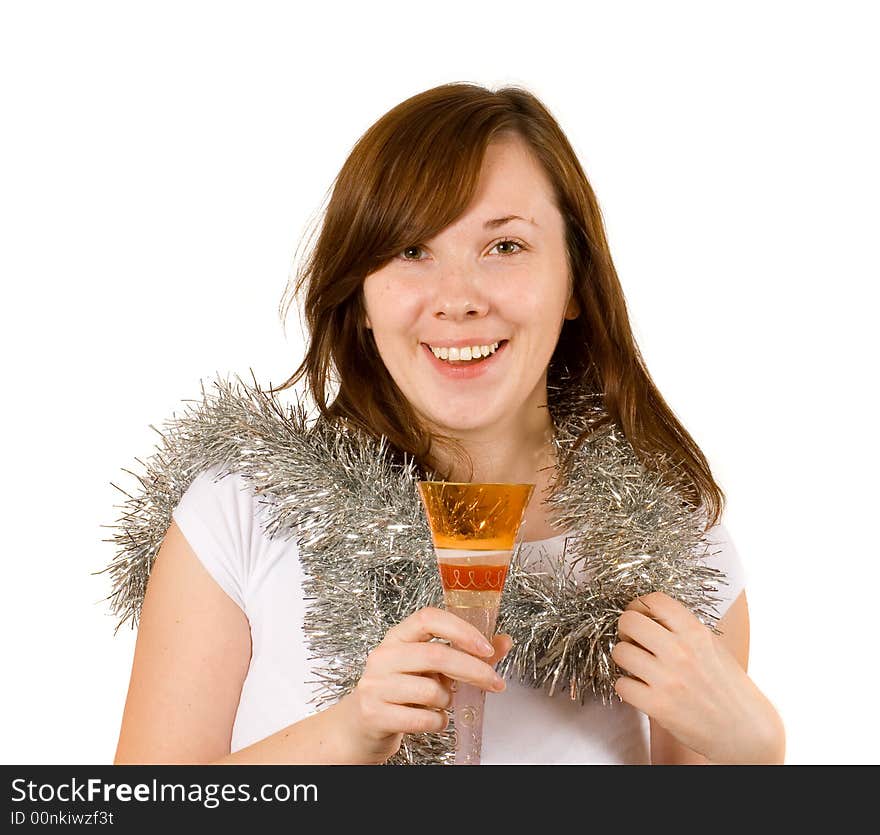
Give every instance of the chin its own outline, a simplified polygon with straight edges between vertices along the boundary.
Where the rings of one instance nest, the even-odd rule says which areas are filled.
[[[455,436],[458,433],[470,433],[484,430],[492,426],[483,422],[475,422],[459,421],[461,422],[435,420],[434,424],[438,429],[442,433]]]
[[[469,433],[483,431],[489,429],[497,424],[500,417],[493,414],[487,414],[484,405],[471,403],[461,411],[451,412],[448,408],[444,410],[431,410],[427,412],[428,418],[431,423],[438,431],[452,435],[456,433]]]

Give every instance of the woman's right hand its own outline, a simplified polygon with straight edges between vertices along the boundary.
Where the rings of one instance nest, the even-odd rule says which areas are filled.
[[[447,709],[452,705],[452,686],[454,681],[468,682],[488,691],[499,692],[505,690],[505,683],[492,667],[511,649],[512,640],[505,634],[495,635],[491,646],[477,629],[458,616],[438,608],[426,607],[417,611],[389,630],[382,641],[368,656],[363,674],[353,691],[337,704],[347,719],[349,743],[354,745],[354,756],[360,762],[383,763],[398,750],[404,733],[440,732],[446,728],[448,721]],[[430,640],[433,638],[445,639],[453,645]]]

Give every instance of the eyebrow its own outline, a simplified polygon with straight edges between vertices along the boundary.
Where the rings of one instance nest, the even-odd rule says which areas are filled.
[[[517,215],[509,215],[499,218],[488,220],[484,223],[484,228],[489,229],[493,229],[513,220],[521,220],[537,227],[538,225],[532,220],[527,220],[524,218]]]

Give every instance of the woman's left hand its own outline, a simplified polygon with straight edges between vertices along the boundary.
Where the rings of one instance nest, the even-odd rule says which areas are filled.
[[[775,709],[713,632],[680,602],[661,592],[655,592],[633,600],[618,619],[619,640],[611,652],[612,659],[629,674],[615,680],[615,690],[622,699],[655,720],[683,744],[717,764],[778,763],[781,721]]]

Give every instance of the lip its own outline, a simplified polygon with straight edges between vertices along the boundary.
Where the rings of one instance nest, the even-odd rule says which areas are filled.
[[[499,356],[505,352],[509,341],[505,340],[501,342],[498,349],[480,362],[474,363],[469,362],[458,366],[452,366],[446,361],[441,360],[436,357],[426,343],[421,343],[429,361],[436,371],[446,377],[458,380],[470,379],[482,376],[490,371],[498,361]],[[462,342],[462,346],[482,343]]]
[[[496,342],[500,343],[506,340],[502,338],[472,338],[465,339],[441,340],[434,342],[423,342],[422,345],[431,345],[434,347],[458,347],[458,348],[477,345],[488,345],[490,346]]]

